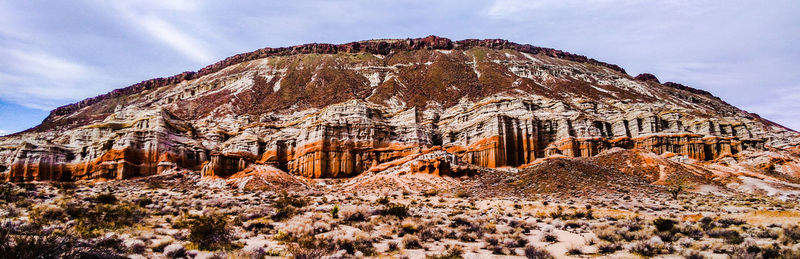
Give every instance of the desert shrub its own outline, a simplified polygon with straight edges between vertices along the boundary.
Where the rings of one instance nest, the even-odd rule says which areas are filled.
[[[167,240],[155,244],[151,247],[154,253],[155,252],[163,252],[165,248],[171,244],[172,244],[172,242],[171,240]]]
[[[239,205],[238,201],[234,199],[215,198],[217,199],[213,199],[206,201],[206,205],[210,207],[215,207],[223,209],[231,208]],[[285,205],[287,204],[283,204],[281,205]],[[284,206],[280,206],[278,207],[282,207]]]
[[[57,189],[58,189],[59,193],[65,194],[72,193],[76,189],[76,185],[74,183],[70,182],[52,182],[51,185]]]
[[[617,243],[607,242],[603,242],[599,244],[598,243],[597,249],[598,247],[598,252],[602,254],[610,254],[622,249],[621,245]]]
[[[497,236],[493,235],[486,235],[483,240],[489,245],[491,246],[495,246],[499,244],[500,241],[499,240]]]
[[[653,221],[653,225],[655,226],[658,231],[671,231],[677,222],[677,221],[670,219],[663,218],[659,217]]]
[[[146,185],[147,189],[161,189],[162,187],[162,182],[160,181],[148,181]]]
[[[523,228],[528,227],[526,222],[518,219],[512,219],[508,222],[508,226],[512,228],[517,228],[521,227]]]
[[[736,230],[728,229],[713,229],[706,232],[710,237],[717,238],[722,238],[726,243],[731,244],[739,244],[744,241],[744,237],[742,237],[740,232]]]
[[[79,258],[126,258],[121,255],[127,249],[123,244],[123,240],[114,235],[109,236],[107,235],[102,237],[94,239],[89,242],[86,240],[77,241],[82,245],[79,245],[77,251],[81,254],[75,257]]]
[[[399,250],[399,244],[397,242],[393,241],[389,241],[387,244],[387,252],[395,251]]]
[[[710,217],[704,217],[700,219],[699,222],[701,226],[704,230],[708,230],[714,227],[713,226],[714,219]]]
[[[68,216],[66,212],[60,207],[49,205],[39,205],[30,210],[29,215],[33,222],[40,224],[48,224],[58,222],[63,220]]]
[[[733,259],[748,259],[763,258],[760,256],[761,248],[757,246],[754,242],[746,242],[741,245],[733,249],[730,258]]]
[[[413,234],[417,232],[418,228],[417,224],[415,221],[407,220],[403,221],[400,225],[400,229],[399,234],[401,236],[407,234]]]
[[[308,202],[307,200],[289,195],[286,191],[282,191],[278,197],[274,200],[276,209],[275,214],[272,215],[271,218],[276,221],[281,221],[292,217],[297,213],[297,209],[306,206]]]
[[[418,249],[422,248],[421,240],[416,236],[414,235],[405,235],[402,240],[403,245],[405,249]]]
[[[18,229],[6,222],[0,224],[0,258],[125,258],[121,253],[121,241],[115,237],[111,237],[92,240],[80,240],[68,233],[49,231],[44,231],[38,228],[26,229]]]
[[[463,258],[463,252],[464,254],[463,248],[457,245],[451,245],[453,246],[447,245],[450,247],[447,247],[445,252],[441,254],[435,255],[426,255],[426,259],[458,259]]]
[[[94,202],[100,204],[113,204],[117,203],[118,199],[116,197],[113,193],[107,192],[109,193],[101,193],[96,195],[93,199]]]
[[[717,222],[718,225],[723,228],[726,228],[732,225],[736,225],[737,226],[742,225],[746,223],[747,222],[741,219],[731,218],[722,218],[724,219],[719,219]]]
[[[367,222],[361,222],[353,224],[353,227],[355,227],[361,230],[366,232],[370,232],[374,231],[376,227],[373,223]]]
[[[405,207],[407,206],[400,204],[390,203],[386,205],[378,212],[382,215],[393,216],[400,218],[404,218],[408,216],[408,207]]]
[[[622,236],[617,232],[619,230],[615,228],[615,227],[607,225],[599,227],[598,227],[593,230],[595,234],[599,239],[604,240],[611,242],[615,242],[621,240]]]
[[[768,259],[781,258],[781,250],[780,246],[776,243],[771,244],[773,245],[768,245],[760,248],[761,252],[761,257],[765,259]]]
[[[215,252],[211,255],[208,257],[205,258],[207,259],[224,259],[229,258],[229,256],[226,252],[222,251],[218,251],[216,252]],[[231,257],[236,255],[234,254],[230,254]]]
[[[288,246],[288,250],[291,254],[293,259],[315,259],[322,258],[329,254],[328,250],[323,248],[313,247],[303,247],[296,244]]]
[[[565,221],[564,227],[570,229],[576,229],[581,227],[584,223],[576,220],[570,220],[566,222]]]
[[[433,226],[430,224],[424,224],[419,227],[418,232],[418,236],[419,236],[421,240],[426,241],[426,242],[432,240],[438,241],[442,239],[445,235],[445,233],[443,229],[438,227]]]
[[[82,237],[90,237],[97,236],[103,230],[132,226],[138,223],[146,215],[144,211],[134,205],[125,203],[116,205],[100,204],[83,208],[83,210],[67,211],[67,213],[72,215],[76,222],[75,228]]]
[[[761,226],[756,229],[752,230],[753,235],[759,238],[769,239],[773,239],[774,240],[780,238],[782,230],[780,230],[772,228],[768,228]]]
[[[698,252],[699,251],[694,250],[690,250],[684,254],[684,258],[687,259],[704,259],[707,258]]]
[[[285,257],[283,253],[279,251],[270,249],[271,250],[267,250],[261,247],[252,247],[254,248],[240,250],[227,255],[222,258],[230,258],[243,259],[247,258],[252,259],[262,259],[268,257],[281,257],[281,256]]]
[[[703,230],[699,227],[692,225],[685,225],[679,228],[678,227],[678,232],[684,235],[698,240],[702,238],[704,234]]]
[[[687,248],[691,247],[695,242],[695,239],[694,239],[690,237],[684,237],[679,240],[678,241],[678,245],[683,246],[681,247]]]
[[[23,199],[23,191],[19,189],[14,185],[9,183],[0,183],[0,202],[5,203],[14,203],[19,200]]]
[[[474,219],[463,216],[458,216],[453,218],[449,226],[454,228],[458,228],[465,232],[473,233],[479,236],[483,235],[484,232],[493,233],[496,231],[494,224],[485,224],[485,220],[479,219]]]
[[[338,205],[334,205],[330,212],[331,216],[331,217],[335,219],[339,217],[339,209]]]
[[[563,214],[562,217],[564,218],[583,219],[583,218],[588,219],[593,219],[594,217],[593,213],[594,213],[591,207],[588,204],[585,210],[575,210],[571,215],[567,214]]]
[[[275,236],[276,240],[286,243],[296,243],[301,248],[310,250],[306,252],[312,252],[315,250],[330,250],[334,247],[333,238],[343,238],[351,236],[346,234],[330,235],[331,239],[317,238],[315,234],[326,232],[330,230],[330,225],[322,218],[325,214],[320,213],[309,216],[302,216],[296,217],[285,223]],[[307,250],[297,250],[303,252]]]
[[[630,252],[644,257],[651,257],[659,254],[670,253],[670,247],[665,246],[663,243],[659,242],[643,241],[638,241],[630,248]]]
[[[450,224],[450,227],[462,227],[460,226],[472,227],[473,223],[470,219],[464,216],[458,216],[454,218],[453,218]]]
[[[662,232],[658,232],[654,233],[663,241],[668,242],[678,241],[677,240],[680,236],[675,234],[677,233],[674,231],[663,231]]]
[[[551,233],[545,233],[542,237],[542,241],[550,243],[553,243],[558,241],[558,237],[555,235]]]
[[[358,222],[365,221],[367,217],[367,212],[365,208],[356,206],[350,206],[342,209],[343,210],[339,213],[344,221],[349,222]]]
[[[376,200],[376,203],[382,205],[387,205],[391,202],[390,201],[389,197],[385,196],[382,197]]]
[[[458,235],[458,239],[464,242],[475,242],[477,239],[478,241],[478,236],[476,233],[470,232],[460,232]]]
[[[11,225],[7,223],[3,223],[0,227],[0,258],[58,258],[68,253],[72,247],[73,240],[66,236],[61,236],[50,234],[40,233],[15,233]]]
[[[349,254],[355,254],[356,251],[360,251],[362,253],[366,256],[371,256],[376,253],[375,249],[373,245],[373,240],[363,233],[360,233],[353,236],[355,237],[339,236],[335,237],[328,242],[333,245],[336,250],[345,250]]]
[[[629,232],[632,232],[637,231],[642,229],[645,224],[643,223],[641,218],[637,217],[629,219],[619,222],[621,227],[626,229],[628,233]]]
[[[438,195],[439,191],[435,189],[434,189],[423,190],[422,195],[425,197],[429,197]]]
[[[231,247],[231,231],[228,226],[228,223],[224,215],[212,215],[191,216],[187,223],[190,233],[187,239],[195,244],[201,249],[208,250],[214,250]]]
[[[797,244],[800,239],[800,225],[794,224],[790,225],[784,226],[782,228],[782,234],[781,241],[788,245],[789,244]]]
[[[242,227],[246,230],[255,232],[257,234],[264,230],[265,229],[269,228],[269,229],[273,228],[273,226],[267,223],[261,221],[255,220],[257,221],[253,221],[245,223],[244,223]]]
[[[559,206],[558,206],[556,210],[556,211],[551,212],[550,211],[549,216],[554,219],[562,218],[564,215],[564,211],[563,207]]]
[[[486,248],[491,251],[492,251],[492,254],[499,255],[503,255],[508,254],[509,249],[503,247],[498,245],[499,246],[492,246]]]
[[[28,208],[32,206],[33,205],[33,201],[30,199],[22,198],[18,198],[14,203],[16,207],[21,208]]]
[[[278,234],[284,234],[288,237],[282,240],[292,242],[305,237],[312,237],[317,234],[329,231],[331,227],[324,218],[315,215],[323,215],[321,214],[316,214],[309,216],[301,216],[295,217],[286,222],[280,230]]]
[[[571,255],[581,255],[583,253],[580,247],[576,246],[573,246],[568,248],[566,254]]]
[[[296,213],[297,215],[297,210],[298,209],[293,206],[289,205],[290,206],[281,207],[277,207],[277,208],[275,212],[270,218],[275,221],[280,221],[293,217]]]
[[[141,240],[136,239],[126,242],[125,245],[126,247],[128,252],[134,254],[140,254],[144,252],[145,252],[146,246],[145,242]]]
[[[290,196],[287,191],[282,191],[280,194],[274,201],[277,208],[286,207],[290,205],[296,208],[301,208],[307,205],[308,204],[308,200],[301,198],[293,196]]]
[[[800,249],[798,248],[786,248],[781,251],[781,256],[778,258],[800,258]]]
[[[144,196],[145,197],[142,197],[137,200],[136,199],[136,204],[141,207],[144,207],[153,203],[152,199],[148,197]]]
[[[18,183],[17,185],[21,188],[28,192],[36,191],[37,189],[37,188],[36,184],[27,182],[23,182],[25,183]]]
[[[525,247],[524,251],[526,258],[531,259],[553,259],[554,257],[545,249],[540,247],[536,247],[532,245],[529,245]]]
[[[627,241],[642,240],[646,239],[650,237],[652,233],[648,231],[644,230],[640,230],[636,231],[623,231],[618,233],[620,233],[622,238]]]
[[[594,212],[592,208],[587,206],[587,207],[585,211],[585,218],[588,219],[594,219]]]
[[[525,236],[520,234],[516,234],[509,237],[510,240],[506,243],[506,246],[514,248],[518,247],[522,247],[526,246],[529,242],[528,238]]]
[[[171,244],[165,247],[163,250],[164,255],[168,258],[181,258],[186,256],[186,250],[183,245],[175,243],[176,244]]]

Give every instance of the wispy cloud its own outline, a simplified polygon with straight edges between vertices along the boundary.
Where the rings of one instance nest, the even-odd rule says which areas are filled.
[[[36,109],[48,110],[76,97],[89,97],[103,87],[97,84],[107,78],[92,67],[60,57],[36,50],[6,49],[0,51],[0,57],[13,66],[5,67],[0,70],[0,97]]]
[[[6,130],[0,129],[0,136],[2,136],[10,134],[11,132]]]
[[[203,47],[201,41],[179,30],[169,23],[155,16],[144,16],[136,18],[136,19],[142,27],[145,30],[152,36],[168,45],[177,51],[189,58],[200,63],[208,63],[213,61],[213,56],[207,48]]]
[[[559,14],[552,11],[559,9],[570,9],[573,11],[578,11],[586,9],[591,9],[602,8],[612,6],[619,7],[627,3],[637,2],[637,0],[540,0],[536,1],[518,0],[496,0],[488,10],[488,15],[500,18],[519,19],[529,19],[529,15]]]
[[[759,102],[743,106],[742,108],[748,111],[756,113],[763,117],[767,118],[795,130],[800,130],[800,121],[797,120],[800,118],[800,102],[796,102],[800,99],[800,85],[796,86],[779,89],[772,89],[766,90],[764,95],[769,97]]]
[[[84,65],[45,53],[34,50],[25,51],[17,49],[0,50],[6,57],[12,60],[19,65],[12,68],[20,72],[35,75],[55,80],[71,80],[83,78],[91,74],[91,69]]]
[[[115,8],[128,23],[146,33],[155,40],[160,42],[196,62],[204,64],[214,61],[214,56],[208,43],[204,40],[188,33],[182,29],[174,25],[162,17],[169,15],[176,15],[176,13],[191,13],[198,10],[199,2],[167,1],[143,1],[136,4],[132,4],[125,2],[116,2]]]

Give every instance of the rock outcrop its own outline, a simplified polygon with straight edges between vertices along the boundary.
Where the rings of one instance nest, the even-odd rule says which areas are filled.
[[[314,44],[275,49],[269,48],[235,56],[195,72],[188,72],[170,78],[150,80],[54,110],[42,124],[30,130],[0,138],[0,170],[7,181],[118,179],[158,174],[170,169],[189,169],[208,177],[228,177],[261,167],[310,178],[344,178],[404,165],[409,172],[442,175],[457,175],[465,164],[489,168],[524,166],[552,156],[591,157],[613,148],[646,150],[658,154],[673,154],[697,163],[710,163],[721,158],[743,159],[741,153],[769,150],[785,154],[796,165],[791,144],[800,141],[797,133],[734,107],[707,92],[674,83],[660,84],[656,77],[647,73],[633,78],[617,66],[560,51],[512,43],[502,40],[474,40],[452,41],[434,36],[421,39],[364,41],[338,45]],[[781,170],[790,171],[795,167],[783,166]]]

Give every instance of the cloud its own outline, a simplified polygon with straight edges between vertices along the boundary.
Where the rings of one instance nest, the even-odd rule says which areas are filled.
[[[83,65],[58,57],[46,53],[33,50],[25,51],[17,49],[2,50],[8,59],[15,61],[12,63],[19,64],[12,68],[18,72],[35,75],[54,80],[72,80],[85,77],[90,74],[91,69]]]
[[[541,0],[537,1],[517,0],[496,0],[488,10],[488,15],[498,18],[519,19],[528,19],[531,14],[540,15],[551,13],[555,10],[562,9],[568,9],[572,11],[577,11],[586,10],[609,7],[613,6],[618,8],[618,6],[637,2],[637,0]]]
[[[800,85],[778,89],[766,90],[765,93],[766,98],[757,103],[742,106],[742,108],[751,112],[756,113],[763,117],[767,118],[794,130],[800,130],[800,121],[796,119],[800,117],[800,102],[796,102],[800,99]]]
[[[2,136],[10,134],[11,132],[6,130],[0,129],[0,136]]]
[[[0,68],[0,98],[18,103],[31,108],[46,110],[51,109],[75,98],[88,97],[103,89],[102,84],[107,78],[95,68],[41,51],[35,50],[11,49],[0,50],[0,56],[6,63],[13,65]]]
[[[208,63],[213,61],[213,56],[210,51],[203,47],[201,41],[189,35],[182,32],[169,23],[157,17],[151,16],[144,16],[136,18],[136,19],[141,26],[152,36],[168,45],[185,56],[199,63]]]
[[[159,1],[155,2],[147,1],[141,1],[136,4],[131,4],[127,2],[116,2],[115,8],[127,22],[136,28],[146,33],[155,40],[162,43],[190,59],[198,63],[205,64],[213,62],[215,57],[205,41],[186,32],[182,28],[174,25],[161,16],[176,16],[190,14],[198,10],[198,3],[193,2],[187,3],[180,1]]]

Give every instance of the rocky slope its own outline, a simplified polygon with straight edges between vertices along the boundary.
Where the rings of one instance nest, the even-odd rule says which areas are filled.
[[[664,159],[698,169],[692,172],[720,180],[744,175],[760,179],[793,182],[800,176],[800,134],[730,105],[707,92],[671,82],[661,84],[654,75],[629,76],[620,67],[562,51],[517,44],[502,40],[451,40],[432,36],[420,39],[362,41],[339,45],[310,44],[286,48],[268,48],[234,56],[196,72],[186,72],[172,77],[150,80],[57,109],[40,125],[29,130],[0,138],[0,170],[4,179],[11,181],[98,179],[120,179],[157,174],[166,170],[185,169],[200,172],[203,176],[228,177],[237,174],[242,175],[264,166],[308,178],[341,178],[399,170],[445,175],[459,175],[492,168],[535,166],[550,157],[592,157],[614,148],[651,152]]]

